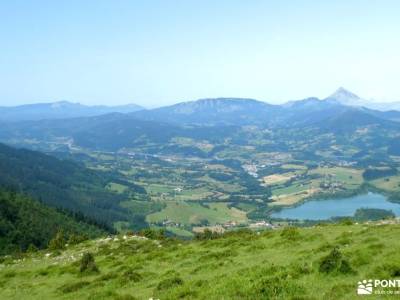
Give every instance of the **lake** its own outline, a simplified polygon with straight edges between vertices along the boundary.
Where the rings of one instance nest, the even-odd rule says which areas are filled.
[[[396,216],[400,216],[400,204],[389,202],[386,197],[380,194],[370,192],[370,193],[355,196],[346,198],[322,199],[311,200],[303,203],[298,206],[285,208],[278,212],[271,214],[271,217],[277,218],[305,220],[305,219],[312,220],[325,220],[334,217],[338,217],[353,216],[356,210],[360,208],[375,208],[388,210],[392,210]]]

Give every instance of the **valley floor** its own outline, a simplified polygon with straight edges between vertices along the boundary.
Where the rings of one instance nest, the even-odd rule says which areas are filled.
[[[285,228],[257,233],[246,231],[231,232],[211,239],[187,241],[172,239],[153,240],[135,236],[123,236],[94,240],[71,246],[59,253],[42,251],[16,259],[10,257],[2,258],[0,268],[0,299],[150,299],[355,299],[359,299],[356,286],[361,279],[395,279],[400,277],[400,224],[369,223],[371,224],[328,225],[305,228]],[[93,253],[99,272],[81,273],[79,269],[81,257],[86,252]],[[372,299],[392,299],[394,295],[375,295]],[[374,292],[389,292],[384,288],[375,288]]]

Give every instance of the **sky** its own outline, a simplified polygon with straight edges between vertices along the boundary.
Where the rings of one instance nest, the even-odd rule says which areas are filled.
[[[0,105],[5,106],[66,100],[90,105],[101,104],[113,105],[135,103],[148,107],[153,107],[202,98],[225,97],[238,97],[253,98],[272,103],[278,103],[314,96],[325,98],[341,85],[366,99],[372,98],[381,101],[400,101],[400,1],[371,1],[340,0],[330,1],[282,0],[278,1],[236,0],[158,0],[112,0],[74,0],[46,1],[15,0],[0,2]]]

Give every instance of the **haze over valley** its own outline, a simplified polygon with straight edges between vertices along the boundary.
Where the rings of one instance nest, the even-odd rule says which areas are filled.
[[[42,104],[7,108],[15,114],[21,113],[21,120],[6,121],[10,115],[6,113],[0,132],[0,141],[13,147],[40,151],[63,160],[71,160],[103,178],[97,189],[121,200],[111,203],[117,212],[99,213],[99,220],[116,229],[132,230],[146,226],[157,226],[185,236],[191,236],[198,230],[217,227],[227,228],[249,226],[260,221],[272,224],[272,215],[276,210],[313,198],[358,195],[372,189],[389,195],[392,200],[397,198],[400,181],[398,175],[400,112],[395,110],[377,110],[358,105],[360,97],[340,87],[336,92],[324,99],[311,98],[274,105],[252,99],[230,98],[204,99],[153,109],[142,109],[130,104],[125,112],[119,107],[104,108],[66,104]],[[78,208],[82,203],[71,204],[71,200],[56,199],[36,193],[32,194],[58,206],[81,211],[96,218],[98,209]],[[93,201],[105,201],[101,196]]]
[[[390,299],[400,295],[400,91],[397,81],[400,76],[399,2],[393,0],[371,1],[183,1],[61,1],[28,0],[0,2],[0,282],[0,299],[130,300],[223,299],[319,300]]]

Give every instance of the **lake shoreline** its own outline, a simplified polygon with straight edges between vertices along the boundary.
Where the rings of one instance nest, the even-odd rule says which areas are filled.
[[[354,193],[350,196],[337,195],[333,197],[315,197],[291,206],[282,207],[278,210],[272,211],[269,216],[272,219],[300,221],[308,220],[315,221],[324,221],[339,217],[352,217],[357,209],[366,208],[370,208],[388,210],[392,210],[396,215],[400,215],[400,203],[390,201],[390,197],[384,193],[363,189],[364,193]]]

